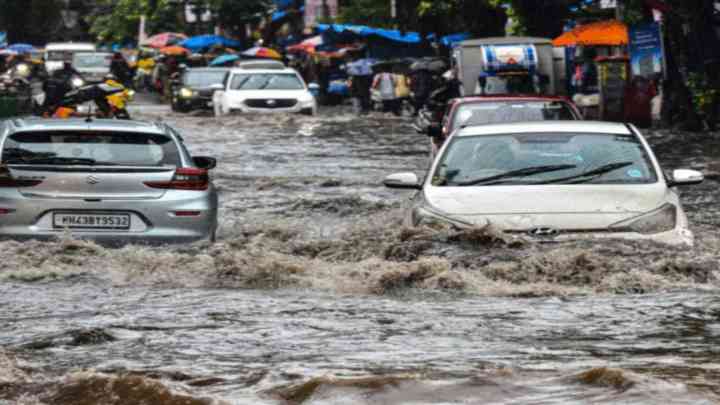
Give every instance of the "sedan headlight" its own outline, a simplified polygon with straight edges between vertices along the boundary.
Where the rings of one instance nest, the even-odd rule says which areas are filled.
[[[192,98],[194,94],[192,90],[186,88],[182,88],[180,91],[180,97],[183,98]]]
[[[85,84],[83,79],[79,78],[80,77],[76,77],[72,79],[71,83],[73,87],[78,88],[82,87]]]
[[[446,226],[450,226],[461,229],[470,228],[476,226],[471,223],[460,220],[426,207],[418,207],[413,212],[413,224],[417,226],[427,226],[433,228],[440,228]]]
[[[655,234],[670,231],[675,228],[677,219],[677,207],[672,204],[668,203],[655,210],[637,217],[617,223],[611,226],[612,229],[629,231],[647,235]]]

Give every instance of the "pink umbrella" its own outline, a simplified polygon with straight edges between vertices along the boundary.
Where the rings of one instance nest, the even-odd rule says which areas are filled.
[[[314,53],[316,47],[323,44],[322,36],[319,35],[314,37],[309,38],[297,44],[287,47],[287,52],[301,52]]]
[[[173,45],[187,39],[187,36],[181,33],[165,32],[166,33],[157,34],[150,37],[143,42],[142,45],[158,49]]]

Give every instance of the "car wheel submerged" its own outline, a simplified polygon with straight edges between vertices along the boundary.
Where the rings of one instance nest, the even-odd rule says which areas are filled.
[[[302,110],[301,109],[301,114],[309,116],[313,116],[317,114],[316,113],[315,109],[311,108],[307,108]]]

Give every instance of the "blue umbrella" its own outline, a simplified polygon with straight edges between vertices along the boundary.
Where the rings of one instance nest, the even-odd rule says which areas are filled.
[[[193,37],[181,42],[179,45],[192,51],[195,52],[218,45],[225,47],[236,48],[240,47],[241,43],[235,40],[215,35],[202,35]]]
[[[210,66],[217,66],[236,61],[237,60],[241,58],[237,55],[233,54],[225,54],[216,58],[212,61],[210,62]]]
[[[35,49],[32,45],[28,44],[21,43],[17,43],[17,44],[10,45],[7,49],[14,51],[21,54],[24,53],[30,53],[34,51],[35,51]]]

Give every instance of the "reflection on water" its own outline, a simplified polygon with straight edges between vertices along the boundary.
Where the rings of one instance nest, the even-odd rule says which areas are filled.
[[[581,243],[550,245],[510,242],[491,233],[453,231],[446,229],[402,229],[399,218],[410,194],[391,192],[378,185],[389,172],[412,170],[422,175],[427,163],[427,138],[413,133],[406,121],[379,115],[360,120],[335,109],[316,117],[165,117],[182,131],[193,153],[218,156],[220,163],[215,175],[222,202],[220,243],[160,248],[132,247],[110,250],[83,241],[0,243],[0,398],[16,403],[95,404],[315,403],[319,404],[436,403],[713,403],[719,400],[717,346],[720,329],[718,210],[717,195],[719,138],[712,134],[695,135],[654,132],[650,137],[667,169],[684,167],[704,169],[710,180],[682,195],[696,234],[696,247],[689,249],[629,242]]]

